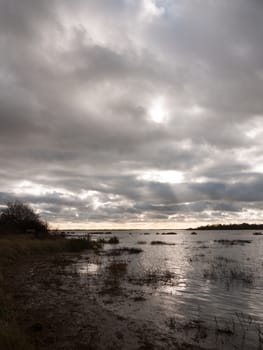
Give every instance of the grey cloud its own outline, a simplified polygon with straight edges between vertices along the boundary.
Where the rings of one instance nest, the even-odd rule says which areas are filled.
[[[0,31],[2,35],[15,35],[18,39],[22,37],[31,37],[36,29],[46,24],[46,22],[49,18],[54,20],[54,16],[55,12],[52,7],[49,7],[46,2],[38,0],[37,1],[31,0],[12,0],[8,1],[2,0],[0,4],[1,8],[0,17]]]
[[[262,17],[263,7],[261,2],[254,0],[250,2],[243,0],[207,2],[201,7],[199,1],[186,1],[179,4],[167,1],[155,1],[156,6],[162,6],[165,11],[158,16],[142,16],[143,1],[76,1],[71,3],[61,0],[50,2],[25,0],[17,1],[1,0],[0,5],[0,175],[0,200],[2,204],[9,198],[19,197],[31,203],[53,222],[69,220],[76,223],[89,221],[136,222],[141,214],[145,214],[145,221],[168,220],[171,214],[183,222],[191,219],[212,220],[226,213],[228,219],[235,218],[245,209],[262,210],[262,175],[255,165],[260,165],[262,151],[261,126],[263,112],[262,95],[263,82]],[[139,174],[170,170],[182,171],[184,177],[181,184],[140,179]],[[163,98],[166,120],[162,124],[151,121],[151,112],[159,98]],[[17,191],[24,181],[50,189],[42,194]],[[92,196],[82,199],[79,195],[84,191],[96,191]],[[97,209],[93,202],[94,197],[101,203]]]

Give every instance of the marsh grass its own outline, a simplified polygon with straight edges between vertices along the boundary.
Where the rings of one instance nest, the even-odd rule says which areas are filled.
[[[235,282],[240,282],[244,284],[251,285],[254,283],[255,277],[252,271],[247,269],[243,266],[239,264],[234,260],[226,257],[218,256],[211,262],[208,268],[203,271],[203,278],[214,281],[223,281],[227,287],[228,287]]]
[[[258,338],[258,350],[262,350],[263,348],[263,330],[262,332],[261,327],[258,323],[255,327],[256,327],[257,334]]]
[[[177,232],[163,232],[162,235],[177,235]]]
[[[118,237],[114,236],[108,239],[104,238],[100,238],[99,240],[96,241],[102,244],[119,244],[119,240]]]
[[[1,255],[1,261],[0,266],[1,270],[0,281],[0,350],[34,350],[34,347],[30,341],[30,339],[26,336],[24,332],[18,324],[16,319],[15,304],[13,298],[11,294],[7,288],[5,278],[5,272],[3,262],[6,262],[10,257],[10,251],[7,252],[7,260],[5,256]]]
[[[109,272],[115,277],[119,277],[122,276],[127,273],[127,265],[128,265],[126,261],[117,261],[113,260],[109,265],[108,268]]]
[[[143,250],[139,248],[130,247],[132,248],[127,247],[123,247],[123,248],[116,249],[112,249],[106,252],[106,255],[109,256],[121,256],[123,254],[131,255],[134,254],[139,254],[143,252]]]
[[[68,239],[53,237],[38,239],[29,236],[17,235],[10,235],[6,236],[0,236],[0,350],[34,350],[35,346],[31,342],[30,338],[26,334],[22,327],[17,322],[16,306],[12,295],[17,291],[12,290],[7,281],[7,275],[13,273],[17,264],[26,258],[47,254],[53,254],[63,252],[79,252],[86,249],[100,250],[101,244],[87,239]]]
[[[176,275],[168,270],[164,271],[160,269],[156,269],[154,270],[150,269],[150,270],[144,272],[138,275],[132,275],[128,276],[128,281],[133,284],[140,285],[152,285],[165,284],[165,285],[169,284],[173,284],[173,280],[175,276]]]
[[[174,243],[170,243],[162,241],[159,241],[155,240],[157,241],[153,241],[152,240],[151,245],[170,245],[171,246],[176,244]]]
[[[198,306],[198,313],[195,319],[183,322],[175,317],[170,317],[165,321],[165,325],[173,332],[184,335],[187,339],[192,339],[196,346],[192,347],[188,345],[187,349],[204,349],[203,345],[206,343],[209,344],[214,344],[213,349],[227,349],[246,350],[250,349],[251,337],[253,337],[254,349],[263,350],[263,333],[260,326],[251,315],[242,313],[233,313],[232,319],[228,319],[214,317],[214,322],[207,321],[202,319],[200,308]]]
[[[172,316],[168,318],[165,323],[168,328],[172,330],[175,330],[176,328],[176,321],[175,317]]]
[[[101,290],[100,289],[100,294],[108,294],[112,296],[122,295],[122,289],[121,285],[125,275],[126,276],[128,263],[126,261],[118,260],[112,260],[106,268],[106,272],[107,274],[104,280],[104,283]]]
[[[229,246],[236,245],[241,245],[248,244],[252,242],[251,240],[245,240],[241,239],[233,240],[223,239],[219,239],[221,240],[214,240],[215,243],[217,243],[228,246],[231,245]]]
[[[196,248],[202,249],[206,249],[210,248],[209,245],[203,244],[202,244]]]
[[[119,244],[119,239],[115,236],[113,237],[111,237],[108,241],[107,243],[110,244]]]
[[[219,255],[217,256],[215,256],[214,260],[217,261],[227,263],[235,263],[236,261],[236,260],[231,258]]]
[[[83,250],[88,249],[96,250],[102,248],[102,243],[88,239],[73,239],[55,238],[37,239],[24,236],[10,236],[6,238],[0,237],[0,266],[14,262],[18,259],[22,257],[29,257],[33,255],[45,254],[49,253],[70,252],[79,252]]]
[[[63,252],[64,251],[71,252],[80,252],[84,250],[100,250],[98,249],[102,248],[103,242],[99,241],[95,241],[88,239],[82,238],[84,239],[70,239],[64,240],[62,247]]]

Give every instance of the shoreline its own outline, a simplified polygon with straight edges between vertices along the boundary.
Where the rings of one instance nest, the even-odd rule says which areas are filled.
[[[207,320],[204,313],[198,312],[194,317],[187,312],[180,315],[175,310],[167,314],[158,308],[159,303],[165,302],[167,294],[155,293],[157,286],[177,286],[176,274],[168,270],[147,270],[137,275],[128,270],[128,265],[142,257],[147,258],[147,247],[152,249],[152,237],[143,237],[149,243],[143,249],[130,246],[104,244],[88,239],[66,239],[62,238],[44,239],[12,236],[8,238],[0,237],[0,344],[5,344],[2,350],[114,350],[152,350],[173,349],[192,350],[217,349],[232,350],[232,342],[240,345],[244,334],[244,320],[233,320],[233,324],[217,318],[212,323]],[[222,278],[218,274],[224,272],[223,278],[232,277],[224,274],[233,271],[231,265],[234,261],[222,256],[215,256],[219,259],[212,261],[224,269],[216,274],[214,270],[205,270],[205,281],[216,278]],[[210,243],[221,250],[237,245],[250,247],[250,240],[220,240]],[[205,254],[199,252],[197,255],[190,255],[187,263],[192,268],[198,264],[204,268]],[[239,269],[236,277],[239,281],[241,277],[248,286],[252,285],[254,277],[250,280],[246,270]],[[162,242],[165,251],[171,252],[181,246],[165,242],[165,236]],[[207,251],[208,246],[198,243],[196,248]],[[146,311],[141,319],[139,310]],[[147,308],[155,313],[147,314]],[[137,241],[137,244],[146,243],[146,241]],[[259,346],[263,343],[260,337]],[[199,242],[194,236],[193,241]],[[160,248],[154,247],[156,251]]]
[[[99,303],[82,285],[78,274],[64,269],[79,258],[79,252],[65,252],[59,245],[63,242],[30,239],[30,238],[13,237],[10,239],[0,238],[0,244],[3,251],[3,241],[9,241],[9,251],[2,255],[0,265],[1,277],[2,279],[0,305],[5,305],[6,312],[3,316],[1,312],[0,325],[0,341],[3,345],[3,350],[11,348],[15,350],[82,350],[86,349],[95,350],[115,349],[140,350],[164,349],[201,350],[201,347],[182,341],[178,343],[177,335],[159,330],[152,324],[117,315]],[[90,251],[90,257],[96,257],[96,252]],[[42,250],[38,247],[40,242]]]
[[[76,254],[61,254],[56,257],[45,256],[32,259],[22,264],[17,272],[17,276],[12,283],[14,289],[18,291],[14,296],[17,307],[19,323],[23,325],[23,329],[35,344],[37,349],[54,350],[75,350],[88,349],[93,350],[120,349],[131,350],[164,349],[201,350],[201,347],[183,342],[179,342],[176,335],[168,331],[164,332],[153,324],[118,315],[106,308],[85,290],[80,282],[79,276],[74,273],[66,272],[64,267],[76,259]]]

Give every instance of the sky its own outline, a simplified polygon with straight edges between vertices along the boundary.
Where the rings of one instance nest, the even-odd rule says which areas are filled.
[[[17,198],[28,203],[53,227],[62,228],[180,228],[216,223],[263,222],[263,2],[259,0],[69,0],[0,0],[0,206]]]

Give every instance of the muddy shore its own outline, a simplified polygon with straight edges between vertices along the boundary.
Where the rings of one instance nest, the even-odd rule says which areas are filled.
[[[180,340],[175,329],[167,328],[167,331],[156,328],[156,325],[121,316],[109,310],[99,302],[96,297],[85,286],[77,273],[73,272],[67,268],[79,258],[74,254],[66,254],[52,256],[32,257],[8,271],[8,284],[14,295],[19,323],[32,340],[37,349],[54,350],[81,350],[88,349],[92,350],[121,349],[125,350],[162,349],[189,349],[196,350],[202,348],[184,340]],[[86,280],[86,286],[92,281]],[[91,261],[93,256],[91,253]]]

